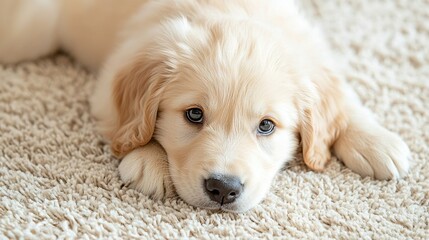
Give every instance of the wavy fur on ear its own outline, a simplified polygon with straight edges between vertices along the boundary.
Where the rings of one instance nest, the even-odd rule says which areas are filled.
[[[118,110],[118,126],[113,137],[111,145],[114,153],[118,156],[122,156],[139,146],[143,146],[149,142],[154,132],[159,102],[165,80],[161,73],[163,67],[161,62],[151,59],[143,54],[136,57],[134,61],[119,72],[114,83],[113,93],[116,106]]]
[[[311,89],[307,89],[305,102],[301,108],[301,113],[300,132],[302,144],[304,161],[307,166],[314,170],[323,170],[331,155],[330,149],[333,144],[347,126],[347,117],[344,111],[344,98],[343,93],[340,89],[342,85],[341,81],[334,76],[331,71],[324,69],[320,75],[312,78],[310,83]]]
[[[187,19],[183,17],[169,20],[159,29],[160,33],[156,34],[157,39],[149,39],[147,44],[143,44],[145,47],[137,54],[133,57],[129,64],[119,70],[114,79],[113,84],[113,96],[117,111],[118,118],[116,122],[116,129],[112,130],[111,145],[112,149],[115,155],[122,157],[135,148],[146,145],[151,139],[154,132],[159,104],[162,93],[167,83],[173,78],[172,76],[176,70],[179,55],[181,43],[186,37],[191,27]]]

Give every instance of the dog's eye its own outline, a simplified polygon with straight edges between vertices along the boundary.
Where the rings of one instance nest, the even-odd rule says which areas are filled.
[[[203,119],[203,111],[201,109],[197,108],[191,108],[186,111],[186,118],[192,123],[202,123]]]
[[[261,121],[258,128],[258,134],[263,135],[269,135],[273,133],[275,129],[275,125],[274,122],[268,119],[265,119]]]

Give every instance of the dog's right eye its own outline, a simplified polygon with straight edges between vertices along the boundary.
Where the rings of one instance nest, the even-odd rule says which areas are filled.
[[[186,110],[185,114],[188,121],[192,123],[202,123],[203,121],[203,111],[201,109],[197,108],[193,108]]]
[[[265,119],[261,121],[258,128],[258,134],[267,136],[273,133],[275,129],[275,124],[272,120],[268,119]]]

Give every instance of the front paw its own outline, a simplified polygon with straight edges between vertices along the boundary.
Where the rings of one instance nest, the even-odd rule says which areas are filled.
[[[125,156],[122,160],[119,166],[119,170],[120,176],[123,182],[131,187],[156,200],[160,200],[174,195],[174,190],[172,182],[169,176],[167,156],[162,148],[156,144],[149,143],[148,145],[134,150]]]
[[[348,167],[362,176],[370,176],[380,180],[393,179],[397,179],[406,175],[409,169],[409,164],[410,152],[408,147],[404,141],[396,134],[389,131],[379,126],[371,128],[350,130],[343,136],[338,139],[334,146],[334,150],[336,154],[345,164]]]

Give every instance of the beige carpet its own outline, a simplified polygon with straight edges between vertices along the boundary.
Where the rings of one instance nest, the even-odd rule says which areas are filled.
[[[111,157],[110,151],[94,130],[94,125],[89,113],[88,100],[95,78],[65,56],[57,56],[12,66],[0,66],[0,239],[113,238],[190,238],[207,239],[240,237],[246,239],[277,237],[288,238],[390,239],[394,238],[429,239],[429,2],[424,0],[398,1],[344,1],[340,0],[318,1],[304,3],[306,12],[320,24],[345,66],[345,74],[369,108],[373,109],[383,124],[401,135],[410,146],[415,163],[409,176],[400,181],[376,181],[359,177],[334,160],[323,174],[311,172],[299,162],[295,162],[279,175],[265,201],[248,213],[238,214],[208,211],[194,208],[177,199],[155,202],[131,189],[123,188],[117,172],[118,161]]]

